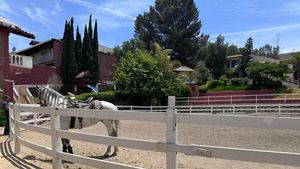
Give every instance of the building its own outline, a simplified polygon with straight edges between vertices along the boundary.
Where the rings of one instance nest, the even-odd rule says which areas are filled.
[[[43,42],[32,41],[30,44],[31,46],[25,49],[15,52],[9,54],[8,39],[9,33],[13,33],[25,37],[34,39],[36,37],[34,35],[24,31],[19,27],[5,19],[0,19],[0,89],[4,90],[4,92],[12,97],[14,92],[13,91],[13,85],[34,85],[47,84],[49,79],[55,74],[58,75],[60,74],[61,66],[60,68],[61,60],[62,48],[63,42],[59,39],[55,39],[53,38]],[[113,65],[117,63],[118,59],[113,53],[113,49],[100,45],[99,44],[99,49],[98,58],[100,70],[98,83],[107,84],[112,84],[112,76],[114,69]]]
[[[10,56],[9,51],[9,37],[10,33],[11,33],[22,36],[28,38],[34,39],[35,37],[34,35],[30,33],[25,31],[15,24],[5,19],[1,18],[0,19],[0,87],[4,92],[6,94],[10,96],[11,98],[13,95],[13,86],[15,79],[15,75],[24,73],[25,72],[30,72],[32,68],[33,69],[32,65],[32,61],[30,57],[19,55],[11,54]]]
[[[242,55],[231,55],[226,57],[227,61],[227,67],[230,68],[234,68],[238,66],[241,60]],[[281,60],[269,58],[261,56],[255,55],[250,55],[251,61],[255,61],[263,63],[279,63],[280,61]]]

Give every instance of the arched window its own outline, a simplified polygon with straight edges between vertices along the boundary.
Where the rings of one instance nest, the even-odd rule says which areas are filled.
[[[16,64],[16,60],[14,55],[13,58],[13,64]]]
[[[17,65],[19,65],[19,57],[17,57]]]

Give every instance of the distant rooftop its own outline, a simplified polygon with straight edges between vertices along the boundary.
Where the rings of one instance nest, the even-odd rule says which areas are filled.
[[[23,36],[28,38],[35,39],[35,36],[32,34],[23,30],[18,26],[14,23],[4,18],[0,18],[0,29],[2,29],[6,30],[11,33],[15,33],[14,34]]]
[[[108,54],[113,54],[114,53],[112,48],[107,47],[102,45],[99,45],[98,50],[100,52]]]
[[[181,66],[175,69],[172,70],[175,72],[194,72],[194,69],[190,68],[186,66]]]

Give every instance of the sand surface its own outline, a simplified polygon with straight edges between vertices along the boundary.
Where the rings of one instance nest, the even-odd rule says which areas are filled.
[[[255,149],[261,149],[277,151],[297,152],[300,153],[300,131],[278,130],[256,129],[251,129],[227,127],[216,127],[200,125],[178,125],[178,142],[186,144],[199,144],[232,147]],[[51,158],[41,153],[29,149],[21,145],[21,153],[16,156],[12,153],[13,147],[13,143],[8,141],[6,136],[0,136],[1,145],[0,162],[0,169],[26,168],[37,168],[48,169],[52,168],[51,162]],[[252,169],[256,168],[267,169],[300,169],[300,166],[298,167],[276,165],[228,160],[188,156],[178,153],[178,169]],[[141,167],[154,169],[165,168],[165,154],[131,149],[120,147],[119,154],[114,157],[106,158],[105,160]],[[120,131],[120,137],[132,138],[159,141],[165,141],[165,125],[161,123],[144,122],[122,121]],[[101,159],[106,149],[106,145],[100,145],[77,141],[72,141],[74,153],[79,155]],[[20,136],[32,142],[51,147],[51,139],[49,136],[28,131],[22,131]],[[75,131],[86,133],[102,134],[106,135],[106,128],[100,123],[90,127]],[[92,169],[92,167],[83,166],[78,164],[64,163],[64,168],[77,169]],[[2,127],[0,131],[4,131]]]

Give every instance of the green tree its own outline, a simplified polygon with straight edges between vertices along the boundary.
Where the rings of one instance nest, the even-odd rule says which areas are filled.
[[[205,83],[208,79],[209,75],[209,69],[206,67],[204,62],[203,61],[199,61],[197,64],[197,65],[194,72],[192,74],[193,79],[200,85],[205,84]]]
[[[84,35],[83,42],[82,55],[84,66],[83,66],[85,71],[91,71],[89,72],[93,73],[94,67],[94,63],[93,52],[92,45],[91,43],[89,34],[88,34],[86,25],[85,24]]]
[[[99,72],[100,68],[99,70],[98,55],[98,50],[99,46],[98,39],[98,34],[97,23],[97,19],[95,22],[94,30],[93,45],[92,43],[93,47],[93,50],[94,68],[93,72],[95,76],[96,79],[94,80],[98,80],[99,76]]]
[[[253,49],[253,40],[250,36],[250,38],[248,38],[246,43],[245,44],[245,48],[244,46],[243,52],[240,63],[238,68],[239,74],[240,72],[240,77],[244,77],[245,73],[246,75],[245,69],[246,69],[249,62],[251,58],[251,56]]]
[[[149,12],[145,12],[143,15],[139,15],[135,22],[135,36],[142,40],[147,46],[148,51],[154,42],[156,42],[164,49],[172,49],[173,53],[172,54],[173,59],[179,60],[184,64],[190,65],[194,57],[198,57],[198,52],[201,46],[201,40],[205,39],[206,35],[200,35],[201,22],[198,17],[199,13],[194,1],[194,0],[155,0],[155,6],[151,6]]]
[[[298,79],[299,81],[300,77],[300,52],[296,53],[291,57],[293,58],[289,59],[289,63],[293,64],[294,71],[296,72],[296,79]]]
[[[136,52],[138,50],[146,50],[146,44],[145,46],[144,42],[137,38],[134,38],[123,42],[122,46],[118,46],[114,48],[114,54],[119,57],[120,57],[124,56],[126,52]],[[152,49],[152,47],[149,47],[149,49]]]
[[[212,76],[216,79],[218,79],[224,72],[225,63],[226,59],[226,55],[227,47],[224,43],[224,37],[220,35],[221,36],[218,36],[215,43],[210,43],[208,46],[207,56],[206,60],[207,66],[210,70],[212,74]]]
[[[117,66],[114,75],[114,82],[118,87],[120,93],[126,96],[130,99],[132,104],[151,104],[154,99],[158,100],[163,100],[167,96],[176,94],[179,88],[183,85],[179,82],[172,78],[168,77],[168,75],[162,67],[162,63],[158,63],[164,56],[153,56],[148,52],[144,50],[137,50],[134,52],[126,52],[125,56],[121,57],[120,61]],[[164,62],[168,64],[168,61]]]
[[[278,63],[280,64],[274,63],[266,63],[254,62],[250,62],[247,67],[246,70],[247,73],[249,78],[250,78],[253,80],[253,84],[255,84],[262,85],[260,84],[269,85],[273,85],[271,84],[275,82],[273,81],[281,81],[279,82],[286,80],[287,76],[285,75],[291,72],[291,71],[288,67],[288,65],[283,63]]]
[[[82,53],[82,42],[81,35],[79,31],[79,27],[77,26],[76,34],[75,49],[75,56],[77,65],[77,69],[79,73],[80,72],[84,70],[83,64]]]
[[[65,93],[69,91],[72,91],[73,93],[73,86],[75,82],[75,77],[77,74],[77,68],[75,56],[74,34],[74,29],[73,25],[74,21],[72,17],[71,20],[65,24],[65,29],[63,39],[62,59],[61,66],[61,75],[64,87],[63,88]]]
[[[241,54],[238,47],[236,45],[232,44],[228,46],[227,49],[227,56],[236,55]]]

